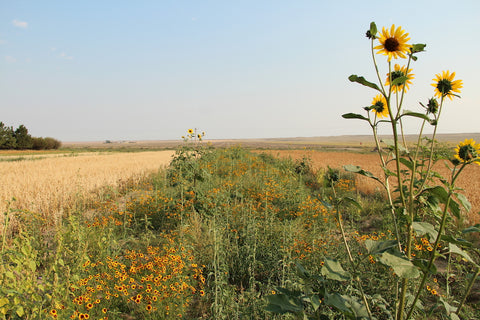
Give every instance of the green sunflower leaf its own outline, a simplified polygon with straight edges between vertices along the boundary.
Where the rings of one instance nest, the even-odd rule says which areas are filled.
[[[412,223],[412,226],[414,230],[417,235],[422,236],[426,234],[428,234],[430,240],[434,240],[438,237],[438,233],[433,225],[427,222],[418,222],[416,221]]]
[[[373,255],[378,254],[380,254],[386,251],[393,249],[397,246],[397,241],[395,240],[375,241],[375,240],[368,239],[365,241],[365,245],[369,254]]]
[[[391,82],[391,86],[396,86],[405,84],[405,83],[409,78],[406,76],[401,76],[397,78],[396,78]]]
[[[401,117],[406,116],[416,117],[427,121],[430,123],[431,123],[431,119],[426,115],[421,113],[413,112],[406,110],[405,111],[401,116]]]
[[[394,255],[388,252],[383,252],[379,258],[379,262],[385,265],[390,267],[394,270],[395,274],[402,278],[414,278],[419,277],[420,273],[417,267],[409,260],[405,258]]]
[[[462,229],[462,233],[463,233],[480,232],[480,224],[475,224],[477,225],[471,226],[463,230]]]
[[[346,202],[351,204],[355,206],[356,208],[357,206],[357,209],[361,210],[363,209],[361,205],[354,199],[350,197],[344,197],[340,200],[343,202]]]
[[[370,178],[380,181],[379,179],[370,172],[365,170],[358,166],[352,165],[345,165],[343,167],[345,171],[351,172],[363,175]]]
[[[327,258],[328,259],[325,259],[324,265],[321,270],[322,275],[323,275],[328,279],[340,281],[346,281],[351,279],[350,273],[344,270],[339,262],[336,260],[331,259]]]
[[[368,122],[368,118],[365,117],[359,114],[351,113],[346,113],[348,114],[343,114],[342,117],[346,119],[356,119],[367,120]]]
[[[356,82],[363,85],[374,89],[381,92],[381,91],[377,85],[373,83],[366,80],[363,76],[352,75],[347,78],[352,82]]]
[[[455,193],[455,195],[459,201],[461,205],[465,208],[467,212],[471,210],[471,204],[466,197],[466,196],[460,193]]]
[[[461,256],[467,261],[475,264],[475,263],[472,258],[468,255],[469,254],[454,244],[450,243],[449,244],[449,252],[457,254]]]
[[[414,53],[423,52],[426,46],[426,44],[413,44],[411,48],[411,52]]]

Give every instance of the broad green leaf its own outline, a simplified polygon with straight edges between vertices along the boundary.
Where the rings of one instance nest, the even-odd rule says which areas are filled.
[[[379,262],[383,264],[392,268],[397,275],[401,278],[417,278],[420,274],[419,270],[408,259],[391,254],[388,252],[384,252],[379,258]]]
[[[430,123],[431,123],[431,119],[426,115],[421,113],[413,112],[406,110],[405,110],[402,115],[403,118],[403,116],[407,116],[416,117],[425,120]]]
[[[450,235],[442,235],[442,240],[447,242],[450,243],[456,244],[458,246],[466,247],[470,248],[472,245],[472,243],[464,239],[456,238],[455,238]]]
[[[298,276],[303,279],[308,279],[310,278],[310,274],[309,273],[301,264],[297,263],[296,264],[296,268]]]
[[[341,295],[337,293],[332,293],[334,294],[327,294],[325,297],[325,304],[333,307],[340,311],[346,315],[350,318],[354,315],[353,314],[352,310],[347,306],[345,299]]]
[[[471,226],[463,230],[462,229],[462,233],[463,233],[480,232],[480,224],[475,224],[477,225]]]
[[[349,307],[353,312],[356,320],[357,319],[368,319],[369,315],[367,310],[363,302],[357,298],[358,297],[352,296],[342,295],[346,303],[347,307]]]
[[[476,264],[471,258],[468,254],[468,253],[463,250],[456,245],[452,243],[449,243],[449,252],[457,254],[461,256],[466,260],[471,263]]]
[[[459,193],[455,193],[456,198],[457,198],[460,203],[466,210],[468,213],[471,209],[471,204],[468,200],[464,194]]]
[[[434,275],[437,273],[437,269],[435,265],[436,264],[432,264],[429,271],[428,269],[429,261],[424,259],[416,259],[412,261],[413,264],[419,268],[423,272],[428,272],[433,275]]]
[[[405,158],[399,158],[399,161],[409,169],[413,172],[414,166],[413,162]]]
[[[328,279],[340,281],[345,281],[350,280],[350,274],[342,268],[341,264],[336,260],[334,260],[327,258],[324,262],[324,264],[321,270],[322,275],[323,275]]]
[[[379,254],[394,248],[397,246],[397,241],[395,240],[375,241],[370,239],[366,239],[365,243],[368,253],[372,255]]]
[[[446,203],[446,201],[448,197],[448,193],[443,187],[439,186],[435,186],[435,187],[427,189],[426,190],[426,191],[435,196],[443,203]]]
[[[343,114],[342,117],[346,119],[356,119],[367,120],[368,122],[368,118],[365,117],[359,114],[351,113],[345,113],[347,114]]]
[[[449,208],[452,214],[458,219],[460,219],[460,208],[457,202],[452,199],[450,199],[449,206]]]
[[[376,177],[370,172],[363,170],[361,167],[353,165],[345,165],[343,167],[345,171],[356,173],[374,179],[378,181],[381,181]]]
[[[456,307],[452,306],[442,297],[440,297],[440,301],[442,302],[444,306],[446,311],[446,315],[449,316],[450,316],[455,313],[456,309]],[[459,319],[458,317],[456,318],[450,318],[453,319]]]
[[[284,294],[276,294],[274,295],[270,295],[266,297],[269,303],[266,308],[266,310],[271,312],[282,313],[282,314],[287,312],[296,313],[303,311],[303,306],[301,302],[298,298],[294,297],[289,297]]]
[[[366,80],[363,76],[351,75],[348,79],[352,82],[356,82],[365,86],[372,88],[381,92],[378,86],[375,84]]]
[[[346,202],[352,204],[360,210],[362,210],[362,206],[354,199],[350,197],[344,197],[340,200],[343,202]]]
[[[423,52],[426,46],[426,44],[413,44],[411,48],[411,52],[414,53]]]
[[[409,78],[406,76],[401,76],[397,78],[396,78],[392,81],[391,86],[401,85],[405,83]]]
[[[427,234],[429,235],[430,240],[433,240],[437,238],[438,234],[438,233],[433,225],[427,222],[416,222],[416,221],[412,223],[412,226],[416,234],[420,236]]]
[[[321,303],[321,302],[320,298],[316,295],[310,295],[309,297],[304,300],[310,302],[315,312],[320,307]]]

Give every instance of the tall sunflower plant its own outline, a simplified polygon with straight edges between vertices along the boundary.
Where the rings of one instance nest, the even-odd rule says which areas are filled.
[[[448,227],[452,221],[461,219],[461,206],[469,212],[471,205],[455,184],[465,167],[475,163],[480,164],[480,145],[470,138],[458,144],[453,159],[447,164],[451,173],[449,177],[443,177],[432,170],[435,159],[436,136],[442,110],[446,101],[458,98],[463,81],[455,79],[455,72],[443,71],[437,74],[433,80],[434,94],[426,104],[420,103],[421,111],[411,111],[404,108],[404,97],[412,84],[414,77],[411,67],[412,63],[418,60],[418,54],[425,50],[426,44],[409,44],[409,35],[401,28],[394,25],[379,32],[373,21],[366,34],[371,42],[372,59],[378,82],[371,82],[360,76],[350,75],[349,80],[373,89],[377,92],[370,105],[364,108],[366,115],[351,113],[343,114],[344,119],[359,119],[366,122],[371,127],[384,177],[377,177],[357,166],[348,165],[343,169],[377,180],[383,188],[387,196],[388,206],[395,227],[396,241],[395,245],[390,241],[371,241],[366,243],[367,252],[382,264],[393,269],[396,282],[395,300],[389,304],[395,308],[392,318],[399,320],[410,319],[420,314],[426,315],[438,312],[440,304],[443,314],[452,319],[459,319],[462,308],[476,278],[479,274],[479,266],[471,257],[467,251],[479,252],[472,244],[461,237],[461,232]],[[436,259],[448,259],[453,253],[472,265],[470,270],[475,270],[465,288],[462,296],[452,296],[448,289],[449,275],[445,275],[447,287],[445,294],[440,295],[435,291],[435,303],[421,301],[432,296],[425,296],[425,286],[438,275]],[[411,148],[406,142],[403,122],[417,118],[421,122],[417,143]],[[414,247],[416,237],[425,237],[428,241],[429,254],[421,258],[415,256]],[[393,140],[379,140],[377,128],[384,125],[390,128]],[[386,56],[388,71],[386,76],[382,77],[377,60],[377,54]],[[364,305],[369,318],[373,318],[367,297],[362,293]],[[424,137],[425,126],[433,126],[433,137],[429,139]],[[463,232],[480,231],[476,227],[467,229]],[[348,243],[344,243],[348,252]]]
[[[400,26],[378,29],[373,21],[366,35],[371,43],[370,49],[377,80],[372,82],[359,75],[351,75],[348,79],[375,91],[370,104],[364,108],[364,114],[352,113],[342,114],[343,118],[365,121],[371,128],[383,173],[383,177],[378,177],[360,167],[352,165],[343,166],[345,170],[376,180],[385,191],[388,211],[394,226],[395,240],[367,240],[363,249],[367,253],[357,257],[353,255],[341,212],[355,207],[362,208],[357,199],[338,197],[334,199],[338,224],[347,256],[347,263],[343,265],[340,261],[326,258],[322,271],[322,283],[336,283],[335,288],[345,288],[344,292],[327,292],[326,285],[319,293],[307,292],[291,297],[292,292],[284,289],[283,300],[278,296],[271,299],[268,307],[271,311],[298,313],[306,304],[311,312],[308,318],[326,318],[321,305],[342,314],[349,319],[393,319],[398,320],[424,318],[460,319],[465,302],[480,271],[478,264],[480,250],[462,237],[462,233],[480,231],[480,224],[460,231],[453,222],[461,220],[462,209],[469,211],[472,207],[455,183],[466,166],[480,163],[480,145],[470,138],[459,143],[451,160],[445,163],[450,170],[449,177],[443,177],[432,169],[435,161],[436,136],[442,110],[448,101],[459,97],[462,81],[455,79],[455,72],[445,71],[437,74],[433,80],[434,94],[427,102],[419,104],[420,112],[404,109],[404,98],[413,83],[412,65],[425,49],[426,44],[409,44],[410,37]],[[462,293],[453,292],[449,286],[452,270],[448,264],[443,272],[438,267],[440,261],[448,263],[458,261],[462,268],[470,272],[465,281]],[[377,274],[368,274],[368,259],[373,260],[384,266],[386,288],[372,288],[368,280],[381,277]],[[403,128],[405,121],[419,121],[418,142],[412,146],[407,144]],[[378,129],[382,125],[391,129],[392,139],[379,140]],[[314,279],[302,267],[298,266],[303,283],[308,283]],[[381,74],[377,56],[386,56],[386,65],[388,72]],[[415,250],[420,237],[428,250],[417,256]],[[433,126],[433,137],[427,139],[423,133],[426,126]],[[431,283],[443,287],[432,290]],[[388,296],[380,296],[381,292],[390,292]]]

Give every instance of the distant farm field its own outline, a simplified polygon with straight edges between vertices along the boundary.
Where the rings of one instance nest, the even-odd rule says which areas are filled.
[[[300,159],[305,156],[309,158],[312,162],[312,166],[318,170],[324,170],[329,166],[332,168],[342,168],[342,166],[350,164],[359,166],[372,173],[378,177],[382,177],[382,171],[379,165],[379,159],[377,153],[366,154],[347,152],[324,152],[312,150],[270,150],[268,151],[263,151],[279,157],[289,157],[295,160]],[[465,194],[472,205],[472,209],[469,214],[467,223],[472,224],[480,222],[480,166],[476,165],[470,165],[465,168],[465,170],[458,180],[457,185],[465,190]],[[375,181],[362,176],[357,176],[357,185],[358,191],[366,194],[370,194],[381,190],[381,185]],[[445,177],[449,175],[449,170],[444,166],[444,162],[441,161],[433,168]]]
[[[12,208],[36,212],[54,219],[75,205],[79,200],[86,201],[90,200],[97,194],[100,189],[107,187],[117,188],[122,182],[138,180],[146,174],[156,170],[168,164],[174,151],[148,151],[123,153],[118,152],[104,153],[80,153],[76,155],[54,154],[48,154],[24,155],[24,160],[7,161],[7,156],[2,156],[0,163],[0,174],[2,181],[0,188],[0,212],[5,212],[8,202],[15,198],[11,206]],[[16,158],[19,154],[8,156]]]

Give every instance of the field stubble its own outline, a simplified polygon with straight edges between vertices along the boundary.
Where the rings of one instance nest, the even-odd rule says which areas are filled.
[[[117,188],[122,182],[139,180],[147,174],[167,165],[170,161],[173,151],[157,151],[153,152],[117,153],[100,154],[96,153],[86,153],[71,157],[51,157],[43,159],[8,162],[0,162],[0,174],[3,182],[0,186],[0,212],[5,212],[7,208],[7,202],[16,199],[11,205],[12,209],[28,210],[40,214],[45,218],[57,220],[66,210],[73,209],[79,199],[86,201],[95,199],[102,188],[109,187]],[[3,214],[1,218],[3,226]]]
[[[284,157],[290,157],[294,160],[301,159],[305,156],[311,159],[313,167],[317,170],[324,170],[329,166],[332,168],[342,168],[342,166],[350,164],[359,166],[366,170],[371,172],[378,177],[382,177],[383,174],[380,165],[379,159],[377,153],[365,154],[346,152],[323,152],[312,150],[273,150],[269,151],[265,151],[275,156]],[[468,214],[466,224],[471,224],[480,223],[480,193],[477,191],[480,190],[480,166],[476,165],[469,165],[464,170],[457,181],[456,186],[464,189],[464,193],[472,205],[472,209]],[[365,194],[371,194],[382,190],[381,186],[378,182],[363,176],[357,175],[357,181],[358,191]],[[450,173],[445,166],[443,161],[439,161],[435,166],[434,169],[445,177]]]

